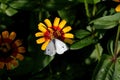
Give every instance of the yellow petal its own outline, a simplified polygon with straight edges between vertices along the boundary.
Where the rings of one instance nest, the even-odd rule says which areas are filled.
[[[41,44],[41,43],[45,42],[45,38],[43,37],[44,38],[40,38],[36,40],[37,44]]]
[[[4,62],[0,62],[0,69],[3,69],[4,67]]]
[[[25,58],[24,57],[22,54],[17,54],[16,57],[18,59],[21,61]]]
[[[22,45],[22,41],[21,40],[17,40],[13,43],[17,44],[15,45],[18,46]]]
[[[63,37],[68,38],[74,38],[74,35],[70,33],[67,33],[63,35],[65,36]]]
[[[48,28],[49,32],[49,33],[53,33],[55,31],[51,28]]]
[[[25,53],[26,51],[24,47],[18,47],[18,52],[21,53]]]
[[[115,9],[116,12],[120,12],[120,3]]]
[[[49,19],[45,19],[44,21],[48,27],[52,27],[52,25]]]
[[[73,40],[68,38],[66,38],[65,37],[64,42],[71,44],[73,43]]]
[[[46,28],[47,28],[46,25],[40,22],[38,25],[38,26],[42,26]]]
[[[64,28],[63,29],[62,31],[65,33],[68,32],[72,29],[71,26],[68,26]]]
[[[41,50],[45,50],[50,41],[51,40],[47,40],[41,47]]]
[[[44,35],[45,34],[41,32],[37,32],[35,35],[36,37],[40,37]]]
[[[43,32],[46,32],[47,30],[46,31],[46,27],[43,23],[39,23],[38,25],[38,29]]]
[[[10,62],[11,64],[11,68],[12,66],[17,67],[18,65],[18,61],[15,59],[14,59]]]
[[[3,31],[2,34],[3,39],[4,38],[8,38],[9,36],[9,32],[7,31]]]
[[[59,25],[59,29],[60,27],[61,29],[65,26],[66,22],[66,20],[62,20]]]
[[[53,26],[55,27],[59,27],[58,26],[60,20],[61,19],[56,17],[54,20]]]
[[[16,36],[16,33],[15,32],[11,32],[9,38],[9,39],[14,40]]]
[[[9,62],[5,64],[7,65],[6,66],[7,70],[11,70],[12,69],[11,65],[12,66],[10,62]]]

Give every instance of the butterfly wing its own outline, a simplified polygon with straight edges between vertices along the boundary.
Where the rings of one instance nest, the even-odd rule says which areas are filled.
[[[55,39],[55,44],[56,52],[59,54],[63,54],[66,50],[67,52],[68,48],[67,45],[63,42],[57,39]]]
[[[52,39],[46,48],[45,54],[48,55],[52,56],[55,55],[56,52],[55,47],[53,40]]]

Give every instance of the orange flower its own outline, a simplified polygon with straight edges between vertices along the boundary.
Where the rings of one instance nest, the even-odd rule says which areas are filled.
[[[115,8],[116,13],[117,12],[120,12],[120,4]],[[112,1],[119,2],[120,3],[120,0],[114,0]]]
[[[11,32],[10,35],[8,31],[3,31],[1,35],[0,36],[0,69],[7,68],[7,70],[10,70],[17,67],[18,65],[18,60],[23,60],[24,58],[24,56],[20,53],[25,53],[25,49],[22,45],[22,43],[19,39],[15,40],[16,34],[15,32]]]
[[[37,44],[39,44],[43,43],[42,47],[40,48],[43,50],[45,50],[47,46],[50,41],[51,40],[55,38],[59,39],[65,42],[72,44],[73,43],[72,38],[74,38],[74,35],[70,33],[67,33],[72,29],[71,26],[65,26],[66,24],[66,20],[62,20],[60,23],[60,18],[57,17],[54,19],[53,26],[50,20],[48,19],[46,19],[44,20],[45,24],[44,23],[40,23],[38,24],[38,28],[40,31],[41,32],[37,32],[35,35],[36,37],[40,37],[40,38],[36,40]]]

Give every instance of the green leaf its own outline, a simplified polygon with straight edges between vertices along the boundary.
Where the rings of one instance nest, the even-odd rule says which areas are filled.
[[[71,6],[71,7],[59,10],[58,11],[59,16],[63,19],[67,20],[67,22],[71,25],[72,25],[76,17],[77,16],[75,16],[77,12],[75,10],[73,6]]]
[[[113,40],[109,40],[107,46],[108,52],[113,55],[114,53],[114,41]]]
[[[102,57],[99,63],[96,68],[94,73],[93,78],[92,80],[114,80],[113,77],[114,73],[114,69],[115,65],[112,61],[112,57],[104,54],[103,56],[102,54]]]
[[[75,1],[63,0],[43,0],[42,3],[45,3],[43,5],[46,9],[51,10],[56,10],[65,9],[63,8],[68,7],[68,5],[73,5]]]
[[[86,37],[90,35],[91,33],[89,31],[85,30],[80,29],[82,30],[77,30],[75,33],[75,37],[81,39]]]
[[[108,52],[113,55],[114,55],[114,49],[115,45],[114,47],[115,43],[114,42],[116,41],[112,40],[109,40],[107,46]],[[118,54],[120,50],[120,41],[118,41],[118,45],[117,52]]]
[[[5,69],[0,69],[0,77],[7,72],[6,71]]]
[[[36,73],[36,72],[40,71],[48,65],[54,58],[54,56],[52,57],[44,54],[44,51],[41,50],[41,45],[37,44],[36,45],[36,40],[35,36],[31,34],[28,38],[28,43],[32,43],[30,44],[28,44],[28,50],[30,54],[33,59],[34,63],[33,66],[34,64],[32,74]]]
[[[117,22],[111,21],[99,21],[101,22],[96,22],[93,27],[95,27],[97,29],[107,29],[114,28],[117,24]]]
[[[10,76],[9,78],[8,76],[8,80],[11,80]]]
[[[1,32],[7,28],[6,26],[1,24],[0,27],[0,32]]]
[[[119,57],[116,62],[115,65],[114,78],[114,80],[119,80],[120,78],[120,57]]]
[[[75,50],[76,49],[80,49],[84,47],[88,46],[96,42],[96,40],[95,39],[91,37],[86,37],[88,38],[85,38],[81,40],[77,41],[73,44],[71,45],[70,49]]]
[[[25,75],[29,73],[29,72],[33,72],[32,71],[34,64],[33,65],[34,62],[32,58],[31,57],[27,57],[25,56],[24,60],[19,62],[19,66],[13,70],[9,71],[8,75],[9,74],[11,76],[16,76]]]
[[[10,4],[9,2],[9,5],[11,8],[19,9],[24,6],[25,6],[28,1],[26,0],[16,0],[14,2],[13,0]]]
[[[118,54],[120,51],[120,41],[118,41],[118,45],[117,52]]]
[[[1,3],[0,7],[3,11],[4,10],[7,8],[7,5],[3,3]]]
[[[94,59],[99,60],[102,54],[103,50],[102,45],[101,47],[100,43],[99,43],[95,45],[95,49],[93,51],[90,56],[90,58]]]
[[[1,3],[6,3],[10,1],[11,0],[0,0]]]
[[[102,17],[99,18],[90,22],[91,23],[93,23],[93,27],[95,27],[97,29],[109,29],[114,27],[119,23],[120,19],[120,13],[116,13],[116,14]]]
[[[117,58],[117,56],[115,60],[113,56],[105,55],[106,54],[102,55],[102,56],[101,60],[97,66],[93,75],[93,76],[92,80],[119,80],[120,78],[120,57]]]
[[[46,9],[41,8],[39,11],[39,21],[42,21],[46,18],[50,17],[49,11],[44,10]],[[32,19],[33,19],[33,18],[32,17]]]
[[[99,0],[85,0],[87,1],[87,3],[92,4],[96,4],[101,1]],[[84,0],[77,0],[80,2],[84,3]]]
[[[7,8],[5,12],[8,16],[12,16],[18,12],[18,11],[14,9],[9,7],[10,8]]]

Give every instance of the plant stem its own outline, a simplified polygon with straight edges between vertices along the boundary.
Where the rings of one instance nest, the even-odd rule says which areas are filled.
[[[50,76],[51,80],[53,76],[53,71],[52,70],[50,62],[49,65]]]
[[[89,12],[87,0],[84,0],[85,10],[86,10],[86,14],[88,18],[88,21],[90,21],[90,13]]]
[[[119,23],[118,28],[116,38],[115,43],[115,45],[114,52],[116,58],[118,54],[117,52],[118,48],[118,44],[120,31],[120,25]]]
[[[95,16],[96,9],[96,5],[94,3],[93,7],[92,16]]]

